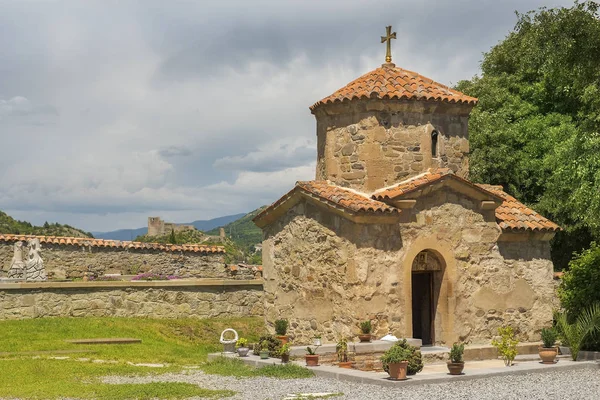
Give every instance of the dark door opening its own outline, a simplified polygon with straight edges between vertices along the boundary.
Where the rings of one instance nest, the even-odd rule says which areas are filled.
[[[433,344],[433,312],[432,308],[433,304],[432,297],[433,292],[432,288],[433,280],[433,274],[430,272],[425,272],[421,273],[412,273],[412,317],[413,337],[421,339],[423,345],[428,345]]]

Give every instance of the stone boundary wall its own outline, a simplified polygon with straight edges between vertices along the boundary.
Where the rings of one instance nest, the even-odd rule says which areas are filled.
[[[26,283],[0,283],[0,320],[24,319],[46,317],[113,317],[194,318],[263,316],[263,280],[206,280],[151,281],[147,282],[48,282]]]
[[[254,271],[247,269],[241,269],[234,271],[226,266],[224,257],[225,253],[219,252],[165,251],[160,249],[87,246],[72,244],[42,243],[41,254],[49,279],[65,279],[82,278],[86,272],[89,276],[97,276],[107,274],[135,275],[140,273],[151,272],[187,277],[201,278],[238,279],[254,279]],[[4,275],[9,270],[14,251],[14,241],[0,241],[0,276]]]

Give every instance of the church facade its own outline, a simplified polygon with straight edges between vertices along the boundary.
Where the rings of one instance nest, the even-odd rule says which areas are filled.
[[[552,323],[553,273],[549,242],[559,227],[503,191],[502,187],[469,182],[468,159],[469,150],[468,117],[477,100],[420,75],[387,62],[311,106],[317,125],[317,157],[316,180],[297,183],[292,190],[255,217],[254,221],[263,231],[263,267],[265,295],[265,317],[268,324],[279,318],[288,318],[290,325],[289,332],[295,343],[308,343],[316,335],[328,342],[357,335],[359,322],[371,319],[376,337],[391,333],[399,337],[421,338],[424,344],[488,343],[500,325],[511,324],[523,341],[538,341],[540,329]]]

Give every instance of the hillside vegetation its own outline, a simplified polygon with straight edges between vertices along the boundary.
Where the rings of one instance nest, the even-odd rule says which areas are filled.
[[[226,253],[226,262],[231,263],[248,262],[246,252],[234,242],[228,238],[223,241],[218,238],[211,237],[200,231],[193,231],[173,232],[170,234],[159,236],[152,236],[144,235],[136,237],[134,241],[149,243],[176,244],[198,244],[220,246],[224,246]]]
[[[16,220],[0,210],[0,233],[15,234],[54,236],[83,237],[93,237],[92,234],[65,224],[51,223],[46,222],[43,226],[35,226],[28,222]]]
[[[253,246],[262,242],[262,231],[251,220],[259,213],[267,207],[263,206],[228,224],[221,227],[225,229],[225,234],[240,247],[248,251],[253,251]],[[208,231],[207,234],[212,235],[219,235],[219,228],[215,228],[215,229]]]
[[[262,231],[251,220],[266,207],[262,207],[253,211],[234,221],[221,227],[225,229],[226,239],[223,241],[218,239],[220,227],[211,230],[205,233],[200,231],[192,231],[174,232],[161,236],[140,235],[133,240],[148,243],[195,244],[218,245],[224,246],[226,251],[226,262],[231,263],[235,263],[242,262],[252,264],[262,264],[262,257],[260,252],[255,252],[254,245],[262,243]]]

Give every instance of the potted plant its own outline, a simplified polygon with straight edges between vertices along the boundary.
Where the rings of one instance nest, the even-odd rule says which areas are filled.
[[[321,346],[322,342],[321,344],[321,336],[314,336],[313,341],[314,346],[318,347]]]
[[[341,368],[346,368],[350,369],[352,366],[352,362],[348,361],[348,348],[347,339],[343,338],[338,341],[336,345],[336,350],[338,361],[338,366]]]
[[[424,366],[421,352],[417,347],[410,345],[405,338],[394,343],[392,347],[398,347],[403,349],[408,353],[408,358],[407,375],[414,375],[422,371]],[[385,372],[389,372],[388,364],[384,363],[382,366]]]
[[[306,366],[318,366],[319,364],[319,355],[315,353],[318,347],[318,346],[313,349],[309,346],[307,346],[306,350],[307,354],[305,356]]]
[[[288,341],[288,336],[286,336],[287,331],[288,327],[288,320],[284,319],[279,319],[274,322],[275,327],[275,331],[278,339],[280,340],[282,345],[286,344]]]
[[[407,379],[407,373],[408,361],[411,356],[411,354],[409,350],[403,347],[394,345],[388,350],[384,354],[381,358],[383,364],[389,375],[391,380],[403,380]]]
[[[283,344],[280,350],[279,351],[279,355],[280,353],[282,363],[288,363],[289,361],[291,348],[291,344],[288,342],[284,344]]]
[[[267,340],[263,340],[260,345],[260,358],[263,359],[268,359],[269,357],[269,343]]]
[[[254,347],[253,352],[254,355],[259,356],[262,349],[262,344],[266,341],[268,345],[269,357],[274,358],[279,358],[279,349],[281,348],[281,344],[280,340],[273,335],[269,334],[266,334],[261,336]]]
[[[557,354],[558,350],[555,345],[557,336],[556,331],[552,328],[542,328],[541,333],[541,338],[544,346],[538,348],[538,354],[541,359],[543,364],[554,364]]]
[[[360,323],[361,334],[359,335],[359,339],[361,343],[368,342],[370,342],[372,338],[371,331],[372,333],[372,327],[371,322],[372,321],[368,320]]]
[[[447,363],[448,370],[450,375],[461,375],[464,368],[463,354],[464,352],[464,344],[454,343],[450,351],[449,359],[450,359]]]
[[[497,348],[499,354],[502,358],[504,360],[505,366],[512,366],[515,358],[518,352],[517,349],[518,341],[511,326],[503,326],[498,328],[498,335],[500,336],[500,340],[494,339],[492,341],[492,345]]]
[[[248,343],[248,339],[242,337],[238,339],[236,343],[237,347],[237,352],[239,357],[246,357],[249,351],[249,348],[247,347]]]

